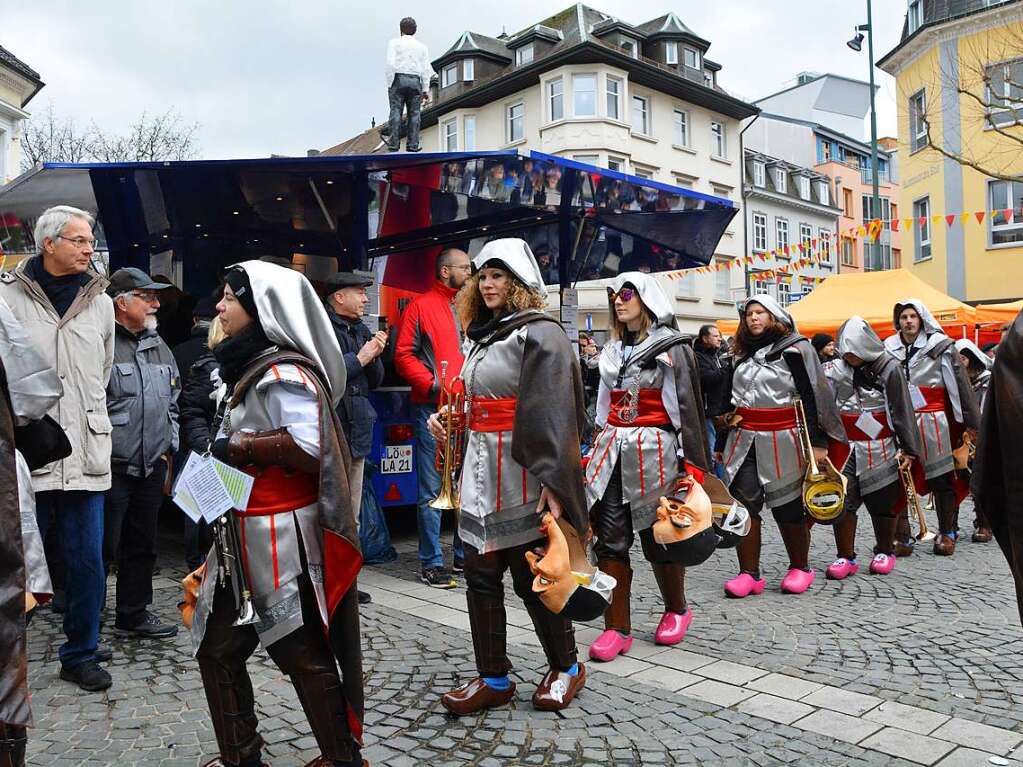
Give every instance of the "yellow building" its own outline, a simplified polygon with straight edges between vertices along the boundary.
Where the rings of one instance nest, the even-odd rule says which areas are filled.
[[[903,266],[931,284],[962,300],[990,302],[1023,297],[1023,0],[958,0],[952,3],[929,0],[909,0],[901,43],[878,62],[878,67],[896,77],[900,144],[901,213],[903,229]]]

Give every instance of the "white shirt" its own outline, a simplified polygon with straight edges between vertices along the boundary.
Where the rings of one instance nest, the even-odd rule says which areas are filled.
[[[423,93],[428,93],[430,80],[435,74],[430,63],[427,46],[409,35],[403,35],[388,42],[385,69],[386,86],[390,88],[396,74],[405,74],[419,76],[421,81],[421,88]]]

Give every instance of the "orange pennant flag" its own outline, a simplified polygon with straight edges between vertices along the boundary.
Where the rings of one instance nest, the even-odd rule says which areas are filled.
[[[978,222],[978,224],[982,223],[985,215],[985,211],[978,211],[974,213],[974,215]]]
[[[1003,210],[1003,215],[1007,222],[1012,222],[1013,218],[1013,208],[1008,208]]]
[[[893,232],[899,232],[899,219],[896,218],[891,220],[890,224]]]

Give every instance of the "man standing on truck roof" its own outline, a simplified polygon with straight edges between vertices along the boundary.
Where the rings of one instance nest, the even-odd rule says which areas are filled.
[[[441,387],[460,375],[463,359],[461,351],[462,333],[455,316],[454,303],[455,295],[471,274],[469,254],[456,248],[447,248],[439,254],[435,263],[436,281],[430,290],[412,301],[402,315],[394,357],[395,369],[410,385],[415,424],[418,482],[418,520],[421,579],[430,586],[448,589],[456,585],[450,573],[443,567],[444,559],[440,543],[441,511],[428,505],[439,495],[440,477],[435,464],[436,442],[427,429],[427,420],[437,409]],[[456,530],[453,543],[455,572],[462,572],[463,549]],[[445,371],[441,381],[442,367]]]
[[[385,79],[388,87],[389,119],[388,151],[395,152],[400,149],[400,129],[403,110],[408,115],[407,152],[418,152],[421,148],[419,144],[421,107],[428,97],[430,81],[434,75],[426,45],[414,38],[417,28],[415,20],[409,16],[400,21],[400,36],[389,41],[386,54]]]

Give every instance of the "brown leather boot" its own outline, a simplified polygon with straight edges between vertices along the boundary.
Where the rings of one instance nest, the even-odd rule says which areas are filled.
[[[940,533],[935,539],[933,550],[934,555],[950,556],[953,555],[955,550],[956,540],[946,534]]]
[[[478,677],[443,695],[441,699],[442,704],[450,712],[459,716],[474,714],[482,710],[507,704],[514,697],[515,689],[515,683],[510,681],[508,690],[500,691],[496,690],[485,683],[481,677]]]
[[[617,583],[612,595],[612,600],[604,615],[605,630],[612,629],[624,635],[631,635],[631,612],[630,597],[633,572],[628,563],[617,559],[598,560],[597,566],[600,570],[615,578]]]
[[[662,563],[653,563],[652,567],[664,604],[665,612],[680,614],[686,613],[687,608],[684,587],[685,568],[678,564]]]
[[[26,728],[6,724],[0,721],[0,767],[23,767],[25,763],[25,758],[27,743],[27,735]]]

